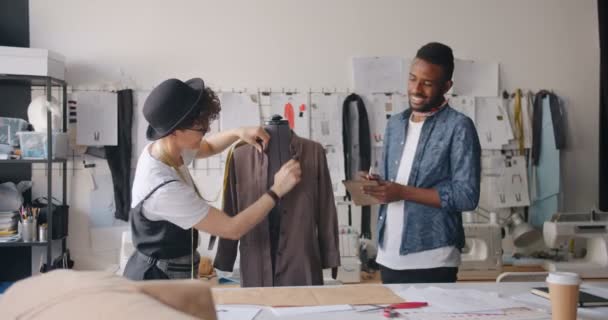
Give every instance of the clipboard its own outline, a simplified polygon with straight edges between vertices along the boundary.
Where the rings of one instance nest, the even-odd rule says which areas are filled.
[[[345,180],[347,181],[342,181],[350,195],[351,199],[355,205],[360,206],[368,206],[372,205],[381,204],[381,201],[374,197],[363,192],[363,186],[378,186],[379,184],[377,180]]]

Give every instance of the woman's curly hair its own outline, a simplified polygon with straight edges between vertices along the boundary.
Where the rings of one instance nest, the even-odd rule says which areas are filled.
[[[217,119],[221,110],[221,104],[219,98],[213,90],[207,87],[203,89],[202,95],[197,104],[193,109],[180,123],[176,128],[176,130],[193,128],[194,127],[201,127],[208,130],[212,122]]]

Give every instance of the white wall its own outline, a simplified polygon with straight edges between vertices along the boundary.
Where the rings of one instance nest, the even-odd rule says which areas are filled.
[[[420,46],[430,41],[440,41],[450,45],[458,58],[492,61],[501,63],[500,86],[510,91],[515,88],[552,89],[567,102],[568,147],[562,154],[564,209],[585,210],[597,203],[598,163],[599,45],[596,0],[511,0],[467,0],[455,1],[421,0],[414,1],[378,0],[374,1],[352,0],[327,1],[317,0],[210,1],[108,0],[96,2],[71,0],[36,1],[30,2],[30,39],[32,47],[49,48],[67,56],[67,83],[80,87],[99,87],[103,82],[119,80],[121,73],[135,80],[138,89],[148,89],[168,77],[202,77],[213,87],[228,90],[232,88],[255,90],[259,88],[314,90],[337,87],[340,91],[350,86],[350,56],[395,55],[411,57]],[[76,240],[71,240],[73,247],[81,244]]]

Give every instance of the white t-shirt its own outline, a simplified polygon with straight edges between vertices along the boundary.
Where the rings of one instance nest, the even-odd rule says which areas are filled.
[[[448,246],[404,255],[400,255],[400,247],[402,242],[404,208],[405,204],[404,201],[393,202],[388,204],[385,222],[384,241],[383,247],[379,247],[376,261],[380,264],[388,268],[395,270],[426,269],[444,267],[457,267],[460,263],[460,251],[453,246]],[[407,185],[424,121],[420,122],[413,122],[410,118],[406,138],[401,160],[397,176],[395,182],[403,185]]]
[[[153,195],[144,202],[143,213],[146,218],[153,221],[166,220],[184,229],[189,229],[202,220],[208,214],[209,206],[205,200],[200,198],[194,190],[193,182],[186,166],[195,159],[195,151],[183,152],[182,157],[185,163],[179,169],[187,181],[183,181],[176,170],[150,155],[151,142],[144,149],[139,157],[132,189],[132,200],[131,207],[136,207],[150,191],[163,182],[171,180],[179,180],[167,184],[158,189]]]

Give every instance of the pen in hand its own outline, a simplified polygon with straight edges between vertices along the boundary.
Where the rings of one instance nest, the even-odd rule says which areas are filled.
[[[379,180],[380,178],[379,176],[373,168],[377,166],[377,162],[375,162],[374,165],[370,165],[370,167],[367,176],[367,180]]]

